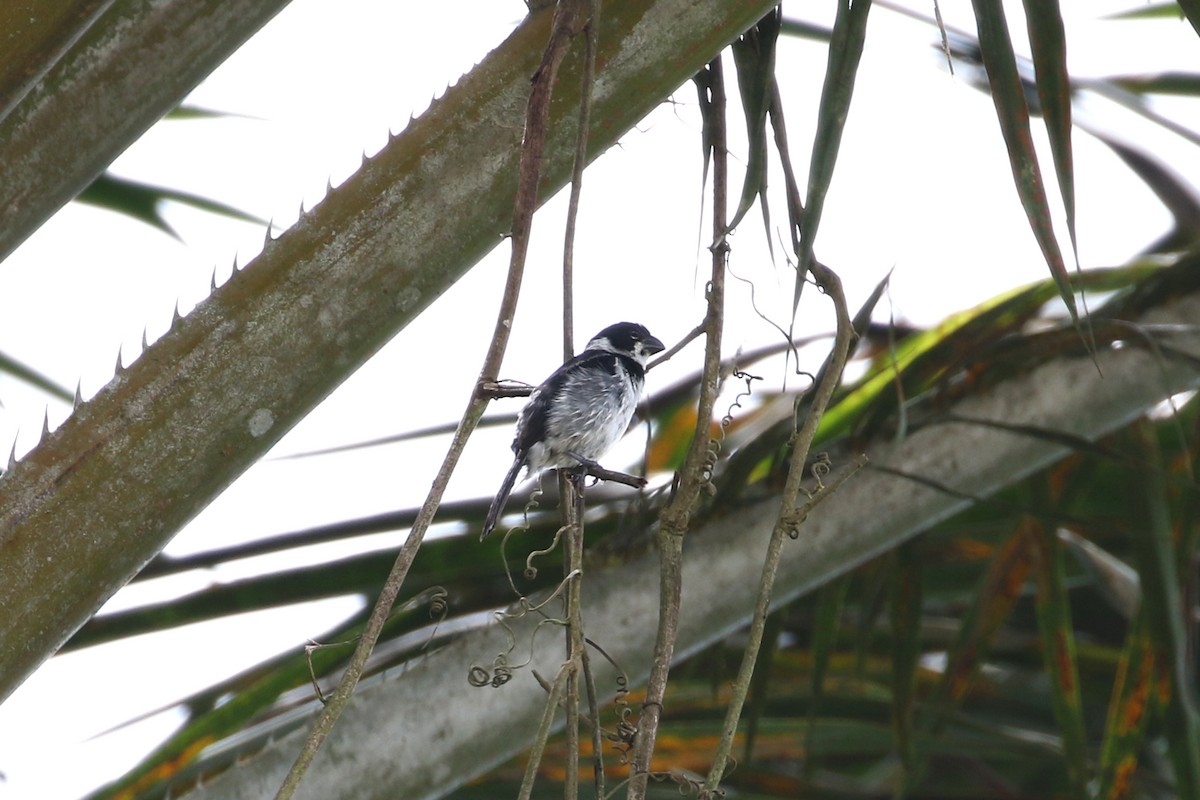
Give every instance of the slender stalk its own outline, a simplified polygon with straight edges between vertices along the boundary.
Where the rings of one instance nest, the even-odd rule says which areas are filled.
[[[473,393],[429,493],[394,564],[363,631],[357,647],[336,689],[316,721],[305,744],[276,794],[276,800],[288,800],[293,797],[313,759],[351,698],[440,502],[445,489],[469,438],[482,416],[489,400],[478,393]],[[570,39],[575,7],[568,3],[557,7],[549,42],[533,84],[527,108],[525,137],[522,150],[517,194],[514,203],[510,265],[492,342],[481,369],[480,382],[495,379],[501,363],[519,296],[533,215],[537,202],[537,188],[546,140],[546,123],[554,81]]]
[[[579,0],[579,13],[586,20],[584,28],[586,34],[583,73],[581,77],[579,118],[568,209],[564,237],[563,266],[563,361],[573,356],[573,334],[574,324],[573,301],[574,243],[584,169],[587,161],[587,147],[599,20],[599,0]],[[583,624],[580,600],[582,573],[584,492],[584,475],[574,480],[559,473],[560,496],[563,500],[566,531],[564,554],[564,576],[577,576],[568,583],[566,595],[566,647],[568,664],[582,664],[584,657]],[[580,669],[571,669],[567,677],[566,690],[566,754],[564,800],[577,800],[579,787],[579,767]],[[598,712],[591,692],[593,728],[598,730]]]
[[[584,646],[581,650],[581,663],[588,703],[591,725],[593,756],[593,775],[596,800],[603,800],[606,793],[606,785],[603,754],[603,731],[600,723],[599,708],[595,678],[591,665],[588,648]]]
[[[439,504],[446,485],[470,436],[486,408],[487,400],[473,399],[469,404],[428,496],[396,560],[367,622],[355,651],[337,687],[314,724],[308,739],[275,796],[277,800],[286,800],[293,796],[310,764],[350,699],[376,643]]]
[[[564,575],[571,576],[566,593],[567,640],[566,645],[568,663],[576,665],[581,663],[584,646],[580,597],[581,593],[583,540],[583,476],[568,478],[563,481],[569,488],[563,496],[565,523],[567,527],[564,550]],[[579,718],[580,698],[579,685],[580,671],[573,668],[567,676],[566,717],[566,752],[564,800],[577,800],[579,785]]]
[[[547,743],[555,714],[570,675],[576,670],[571,662],[565,662],[561,667],[549,694],[541,722],[532,746],[517,800],[530,800],[537,771]]]
[[[781,509],[773,529],[766,555],[748,641],[733,689],[717,751],[701,795],[713,796],[725,772],[739,721],[749,690],[754,669],[762,643],[776,576],[785,543],[802,522],[809,509],[796,506],[804,478],[807,459],[819,422],[839,382],[855,336],[840,280],[835,273],[817,262],[813,262],[810,269],[818,284],[834,303],[837,320],[837,333],[821,382],[815,389],[808,413],[801,428],[792,438],[793,454],[781,501]]]
[[[726,101],[720,55],[708,65],[709,108],[705,131],[713,162],[713,218],[712,273],[708,289],[708,304],[705,322],[706,348],[696,427],[675,494],[661,518],[659,538],[660,560],[660,615],[650,675],[635,742],[628,793],[629,800],[641,800],[645,796],[678,627],[682,578],[683,539],[701,489],[708,480],[709,431],[720,381],[720,353],[724,306],[724,276],[729,247],[727,243],[727,158],[724,119]]]
[[[584,27],[585,37],[585,55],[581,79],[579,116],[567,217],[565,225],[563,267],[563,312],[564,360],[573,354],[573,331],[574,325],[573,304],[574,242],[583,175],[587,162],[587,147],[590,119],[600,16],[600,0],[581,0],[587,3],[587,20]]]

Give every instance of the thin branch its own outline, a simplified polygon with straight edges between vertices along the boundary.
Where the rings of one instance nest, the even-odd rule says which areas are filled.
[[[577,665],[581,663],[584,646],[580,596],[581,592],[583,541],[584,477],[560,473],[560,487],[565,489],[563,508],[566,530],[564,549],[564,574],[577,576],[568,583],[566,597],[566,651],[568,664]],[[579,720],[580,714],[579,669],[572,668],[567,678],[566,691],[566,756],[564,790],[564,800],[577,800],[579,784]]]
[[[706,320],[696,326],[678,342],[647,365],[648,371],[667,361],[683,349],[694,340],[704,333],[706,329]]]
[[[840,380],[855,338],[855,334],[839,277],[834,272],[815,260],[809,268],[818,285],[833,302],[837,319],[837,333],[820,382],[815,388],[807,415],[801,428],[793,437],[791,462],[781,501],[781,509],[773,529],[766,556],[748,641],[733,689],[720,742],[701,796],[713,796],[724,774],[732,749],[733,741],[748,692],[762,642],[777,572],[785,542],[796,531],[816,499],[812,498],[803,506],[797,506],[805,474],[805,467],[818,424]]]
[[[644,477],[616,471],[609,470],[599,465],[592,465],[587,467],[585,475],[597,478],[601,480],[623,484],[637,489],[644,488],[647,484],[647,479]]]
[[[559,472],[560,495],[564,500],[563,509],[566,532],[564,550],[564,575],[581,576],[568,583],[566,598],[566,662],[572,665],[566,680],[566,758],[564,788],[564,800],[577,800],[579,791],[580,670],[576,667],[584,663],[585,653],[582,612],[580,603],[583,557],[584,476]],[[572,357],[574,320],[573,306],[574,242],[584,170],[587,162],[587,149],[598,37],[600,0],[578,0],[578,14],[584,18],[585,46],[583,73],[581,77],[579,117],[567,218],[564,235],[563,268],[563,361]],[[599,721],[593,690],[589,695],[592,716]]]
[[[587,162],[587,149],[591,110],[600,14],[600,0],[580,0],[588,5],[585,26],[585,49],[583,71],[581,79],[579,116],[568,209],[564,235],[563,276],[563,326],[564,360],[573,356],[573,333],[574,323],[573,306],[574,242],[583,175]]]
[[[604,739],[599,716],[600,712],[595,677],[591,667],[589,650],[585,645],[580,652],[582,669],[591,723],[590,728],[592,736],[593,758],[593,773],[595,793],[595,798],[604,798],[606,793],[603,751],[603,743]],[[582,716],[585,722],[589,721],[589,716]]]
[[[527,383],[505,380],[501,381],[493,380],[482,380],[477,384],[476,395],[485,399],[504,399],[530,396],[535,387]],[[434,432],[443,432],[439,430]]]
[[[702,488],[709,480],[710,436],[709,431],[721,376],[720,354],[724,307],[724,279],[729,247],[727,241],[727,161],[725,127],[725,94],[720,55],[709,64],[707,72],[709,99],[705,128],[713,164],[713,212],[712,273],[708,289],[708,304],[705,322],[706,344],[704,368],[697,411],[697,423],[676,491],[662,517],[659,536],[660,564],[660,605],[659,622],[649,680],[635,740],[628,794],[629,800],[642,800],[646,793],[650,769],[678,628],[682,579],[683,539]]]
[[[535,778],[550,732],[555,714],[565,688],[569,675],[575,671],[572,662],[564,662],[550,692],[539,728],[530,750],[530,754],[517,800],[530,800]]]
[[[733,690],[717,752],[701,793],[703,797],[713,797],[726,770],[738,724],[761,648],[775,580],[786,537],[793,535],[814,503],[820,499],[811,497],[805,507],[797,507],[811,444],[820,420],[840,380],[856,336],[838,276],[811,256],[813,231],[801,223],[805,213],[787,149],[781,102],[777,85],[772,95],[771,114],[783,166],[792,240],[801,263],[796,286],[802,285],[806,268],[818,285],[833,301],[837,323],[836,336],[830,353],[820,372],[803,425],[792,437],[792,458],[781,501],[781,508],[768,546],[748,642]]]
[[[313,759],[351,698],[440,502],[441,498],[469,437],[482,417],[489,400],[476,393],[472,395],[449,449],[407,539],[400,551],[363,631],[358,645],[335,691],[317,719],[305,744],[276,794],[276,800],[289,800],[295,793]],[[575,5],[565,2],[556,9],[549,43],[534,79],[527,108],[525,137],[522,150],[517,194],[514,203],[509,272],[492,341],[482,366],[480,381],[495,380],[506,348],[520,289],[545,145],[549,103],[558,68],[565,54],[574,26]]]

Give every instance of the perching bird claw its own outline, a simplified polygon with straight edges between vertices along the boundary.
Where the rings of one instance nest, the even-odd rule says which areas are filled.
[[[481,540],[494,530],[521,467],[526,467],[531,475],[550,468],[585,468],[586,473],[606,480],[613,476],[632,477],[602,469],[597,462],[625,433],[636,409],[644,385],[646,364],[650,356],[663,350],[665,345],[640,324],[623,322],[609,326],[593,337],[583,352],[567,361],[534,390],[519,418],[512,448],[516,456],[490,508],[481,533]]]

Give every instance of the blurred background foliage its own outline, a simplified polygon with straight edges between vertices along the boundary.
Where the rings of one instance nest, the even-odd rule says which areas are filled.
[[[1018,434],[1072,444],[1073,455],[993,495],[774,613],[728,789],[744,797],[1183,797],[1200,753],[1191,747],[1198,725],[1187,697],[1195,687],[1196,469],[1200,400],[1187,394],[1100,441],[1083,441],[1051,430],[1028,428]],[[961,327],[935,335],[916,333],[931,353],[898,375],[910,397],[910,426],[945,424],[949,400],[1063,356],[1087,357],[1071,321],[1041,314],[1054,290],[1050,281],[1021,290],[1006,304],[1003,325],[989,307],[969,314]],[[348,647],[306,653],[301,649],[186,700],[196,718],[140,770],[140,786],[157,786],[167,775],[184,782],[295,724],[288,712],[311,702],[310,672],[335,679]],[[175,602],[106,615],[85,626],[71,647],[238,611],[351,591],[370,596],[390,567],[391,553],[383,552],[271,574],[210,589]],[[739,657],[741,636],[736,635],[690,658],[674,674],[655,767],[663,772],[655,796],[672,797],[704,773]],[[488,500],[444,509],[446,518],[463,521],[463,534],[427,542],[414,566],[409,585],[445,587],[448,607],[465,620],[512,600],[514,594],[497,549],[479,549],[474,533]],[[1180,255],[1168,266],[1141,266],[1088,275],[1117,292],[1093,314],[1132,313],[1157,285],[1173,292],[1197,288],[1200,258]],[[620,503],[595,502],[605,513],[587,526],[593,562],[619,560],[651,546],[646,524],[665,497],[660,491],[632,513]],[[832,408],[820,448],[840,454],[895,430],[898,394],[887,382],[846,421]],[[147,569],[151,576],[257,553],[403,526],[413,511],[294,533],[234,552],[214,552],[175,565],[163,558]],[[723,514],[774,485],[773,463],[786,445],[786,429],[776,425],[734,454],[770,450],[755,470],[725,470],[707,514]],[[397,614],[372,669],[380,674],[420,655],[442,636],[423,595]],[[509,541],[507,569],[525,594],[557,583],[553,570],[542,569],[533,581],[520,577],[526,554],[550,539],[559,522],[551,500]],[[517,791],[521,764],[513,764],[455,796],[501,796]],[[876,365],[841,395],[846,404],[878,374],[893,374],[891,353],[862,356]],[[770,414],[782,396],[761,392],[739,414],[739,428]],[[656,432],[675,430],[687,406],[651,401]],[[558,796],[562,770],[552,748],[545,758],[540,796]],[[605,710],[610,733],[639,701],[635,690]],[[204,744],[232,735],[238,747],[191,761]],[[359,621],[354,621],[321,641],[346,641]]]
[[[1099,441],[1024,425],[1013,433],[1069,446],[1071,455],[974,503],[774,613],[727,790],[740,797],[1117,798],[1200,798],[1200,721],[1196,709],[1200,571],[1195,472],[1200,451],[1200,400],[1191,392],[1172,397]],[[1065,73],[1065,41],[1054,33],[1057,3],[1026,3],[1034,63],[1018,62],[1000,4],[977,0],[978,35],[930,28],[960,71],[978,70],[980,89],[993,93],[1023,203],[1046,257],[1051,277],[924,330],[902,330],[882,319],[863,326],[856,371],[824,421],[820,448],[842,456],[952,419],[952,403],[1062,358],[1089,358],[1097,349],[1146,346],[1165,360],[1188,357],[1161,349],[1157,332],[1132,326],[1141,313],[1200,289],[1200,203],[1187,180],[1138,145],[1092,128],[1169,208],[1175,225],[1127,266],[1073,275],[1043,187],[1030,177],[1039,161],[1029,135],[1029,114],[1045,114],[1052,148],[1052,171],[1066,208],[1066,241],[1074,241],[1071,100],[1080,89],[1121,94],[1131,112],[1161,122],[1149,101],[1155,94],[1200,95],[1200,75],[1115,76],[1073,84]],[[174,795],[304,722],[315,680],[328,689],[350,652],[349,646],[298,647],[183,700],[189,722],[124,778],[92,797],[150,798]],[[374,677],[410,662],[514,599],[558,583],[552,569],[523,577],[525,556],[558,527],[553,498],[545,500],[503,550],[479,547],[474,534],[489,500],[443,505],[438,520],[454,533],[425,543],[407,585],[430,588],[397,610],[371,666]],[[278,570],[93,619],[65,646],[70,650],[227,615],[346,594],[372,599],[394,559],[391,551],[369,551],[340,560]],[[655,796],[679,796],[705,771],[743,638],[736,634],[681,663],[674,676],[656,760]],[[727,426],[712,429],[724,446],[705,516],[726,514],[777,489],[799,392],[762,389],[750,381]],[[417,513],[410,509],[308,529],[183,558],[157,557],[135,580],[142,581],[377,532],[405,530]],[[652,547],[648,529],[666,493],[659,489],[632,507],[593,491],[587,534],[593,560],[617,560]],[[694,381],[685,381],[649,399],[648,469],[659,476],[676,468],[695,415]],[[155,206],[163,199],[185,200],[221,214],[241,212],[188,194],[100,178],[78,199],[106,204],[161,228]],[[770,58],[747,59],[746,48],[762,48],[761,28],[733,45],[753,147],[767,147]],[[513,763],[456,792],[459,797],[515,794],[521,770]],[[1192,0],[1140,7],[1113,24],[1136,25],[1142,16],[1181,16],[1196,27],[1200,12]],[[775,29],[846,46],[845,33],[783,18]],[[538,796],[558,796],[562,775],[553,751],[544,761]],[[765,158],[752,151],[740,211],[766,196],[753,171]],[[633,686],[601,718],[609,732],[639,703]],[[0,358],[0,368],[60,395],[64,392],[27,367]],[[326,643],[349,642],[363,620],[357,617],[319,638]],[[1080,291],[1092,298],[1090,312],[1075,319]],[[622,770],[616,744],[606,757],[615,776]],[[813,175],[833,171],[814,157]],[[737,366],[748,374],[758,367],[746,358]]]

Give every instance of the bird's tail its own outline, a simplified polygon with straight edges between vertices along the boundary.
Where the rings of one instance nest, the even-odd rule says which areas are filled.
[[[480,541],[486,538],[494,529],[515,483],[518,474],[525,462],[524,458],[518,457],[514,461],[490,507],[481,532]]]

